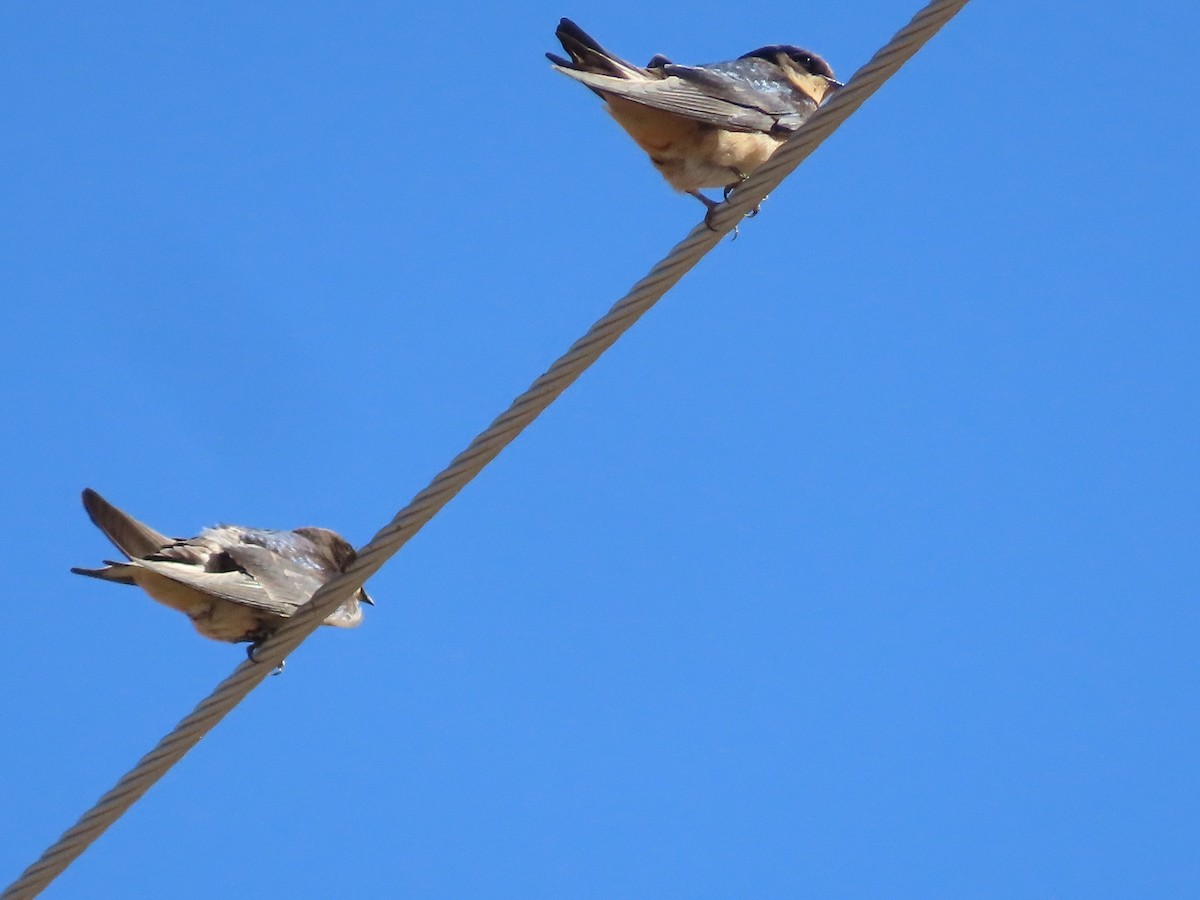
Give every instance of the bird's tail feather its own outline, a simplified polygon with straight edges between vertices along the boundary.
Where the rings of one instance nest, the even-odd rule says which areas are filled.
[[[137,583],[132,574],[135,567],[125,563],[110,561],[105,561],[107,567],[98,569],[90,569],[79,567],[73,567],[69,570],[74,574],[78,574],[102,580],[132,585]]]
[[[127,558],[144,558],[172,543],[171,539],[133,518],[107,501],[91,488],[83,490],[82,499],[85,510],[92,521]],[[98,570],[72,570],[78,573],[102,577],[95,574]]]
[[[562,18],[555,33],[570,57],[569,60],[547,52],[546,57],[556,65],[569,70],[575,70],[623,78],[644,76],[644,71],[606,50],[571,20]]]

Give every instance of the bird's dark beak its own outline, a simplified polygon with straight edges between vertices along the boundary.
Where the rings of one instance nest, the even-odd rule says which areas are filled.
[[[373,600],[366,591],[364,587],[359,589],[358,596],[359,601],[368,605],[374,606],[375,604]]]

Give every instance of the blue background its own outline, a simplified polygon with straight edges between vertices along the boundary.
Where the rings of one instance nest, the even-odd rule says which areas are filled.
[[[358,632],[320,631],[63,875],[48,896],[818,896],[1195,896],[1200,887],[1198,406],[1196,4],[973,3],[663,301],[368,584],[379,603]],[[846,78],[916,12],[914,2],[660,4],[115,3],[8,2],[0,13],[0,276],[4,315],[0,376],[5,557],[0,882],[21,871],[243,658],[241,648],[200,640],[186,620],[132,590],[69,575],[113,554],[78,505],[85,485],[172,535],[222,520],[278,528],[323,524],[362,544],[701,217],[698,203],[673,194],[587,91],[551,71],[542,57],[563,14],[635,62],[661,51],[684,63],[719,60],[774,41],[808,45]]]

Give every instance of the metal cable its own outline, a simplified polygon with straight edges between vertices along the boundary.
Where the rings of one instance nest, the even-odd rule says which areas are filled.
[[[632,325],[851,114],[966,4],[967,0],[933,0],[858,72],[712,215],[712,230],[701,223],[521,395],[359,552],[357,560],[338,578],[326,584],[256,652],[257,662],[245,661],[34,863],[0,896],[6,900],[35,897],[175,764],[341,604],[369,578]]]

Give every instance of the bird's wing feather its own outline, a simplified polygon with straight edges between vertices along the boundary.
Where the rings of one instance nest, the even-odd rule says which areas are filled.
[[[243,543],[235,547],[226,548],[229,555],[263,588],[276,604],[289,611],[284,615],[289,615],[310,599],[317,590],[336,573],[328,572],[305,557],[294,558],[282,555],[266,547]]]
[[[306,552],[307,539],[294,533],[266,532],[257,534],[250,532],[247,536],[261,540],[262,544],[244,543],[226,549],[231,557],[262,586],[275,603],[289,610],[282,615],[290,615],[313,596],[319,588],[340,573],[331,563],[315,553]],[[340,627],[353,627],[359,625],[363,617],[356,594],[341,604],[324,620],[325,624]]]
[[[794,130],[811,116],[817,105],[811,97],[797,89],[783,74],[779,67],[767,60],[743,59],[703,66],[687,66],[667,63],[660,67],[668,79],[676,77],[710,98],[765,116],[776,129]]]
[[[195,564],[160,559],[135,559],[129,564],[142,567],[186,586],[227,601],[257,609],[283,617],[290,615],[296,607],[278,601],[268,593],[264,586],[246,573],[238,571],[208,572]]]
[[[558,70],[602,94],[610,95],[729,130],[769,132],[776,127],[776,119],[760,110],[714,94],[681,77],[673,76],[635,80],[604,75],[556,66]]]

